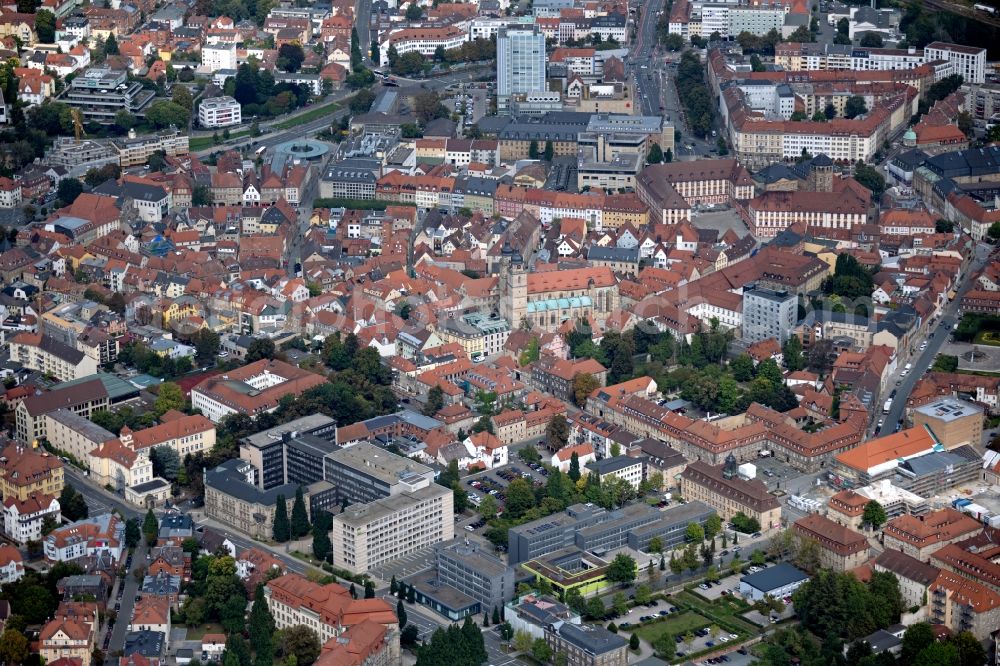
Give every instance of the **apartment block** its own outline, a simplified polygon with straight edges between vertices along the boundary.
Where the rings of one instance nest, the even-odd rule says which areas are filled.
[[[5,535],[12,540],[22,546],[31,541],[39,541],[42,537],[42,527],[46,518],[50,518],[58,524],[61,520],[61,508],[56,497],[44,494],[36,494],[25,500],[20,500],[13,496],[7,497],[3,503],[3,526]]]
[[[331,537],[334,565],[357,573],[361,573],[425,547],[451,540],[454,536],[454,516],[453,491],[435,483],[412,491],[406,491],[363,504],[354,504],[334,517]]]
[[[948,571],[941,571],[930,587],[929,604],[930,622],[944,625],[955,632],[968,631],[981,641],[987,639],[1000,625],[1000,595],[983,584]]]
[[[638,490],[640,484],[646,477],[646,466],[647,458],[643,456],[634,457],[627,455],[604,458],[587,463],[586,468],[589,474],[596,474],[602,482],[611,477],[617,477],[629,484],[634,490]]]
[[[45,537],[43,544],[46,559],[50,561],[71,561],[85,556],[106,555],[116,562],[120,561],[124,548],[124,539],[125,523],[115,514],[103,514],[97,516],[77,521],[68,525],[58,528]]]
[[[240,124],[242,120],[241,104],[231,97],[222,96],[202,100],[198,107],[198,121],[201,126],[207,128],[221,128]]]
[[[33,497],[49,496],[58,497],[64,487],[64,466],[61,460],[44,451],[21,444],[13,443],[5,446],[0,454],[0,494],[5,500],[13,498],[19,501],[26,501]]]
[[[589,624],[558,623],[548,627],[544,633],[545,640],[554,654],[566,653],[568,666],[625,666],[628,662],[628,641],[623,637],[599,625]]]
[[[98,362],[81,351],[60,342],[44,334],[21,333],[10,339],[10,359],[29,369],[53,376],[60,381],[69,381],[96,374],[98,367]]]
[[[928,61],[943,60],[950,62],[955,65],[956,73],[962,76],[964,82],[968,84],[983,84],[985,80],[985,73],[987,49],[983,48],[940,42],[932,42],[924,48],[925,59]]]
[[[797,299],[795,294],[787,291],[779,291],[752,284],[745,288],[743,296],[743,341],[754,342],[773,338],[783,346],[797,321]]]

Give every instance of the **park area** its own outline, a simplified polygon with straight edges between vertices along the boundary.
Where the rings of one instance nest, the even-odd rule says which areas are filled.
[[[711,625],[711,620],[693,611],[688,611],[671,615],[662,620],[643,624],[635,631],[643,640],[652,643],[665,632],[673,636],[683,635],[689,632],[693,632]]]

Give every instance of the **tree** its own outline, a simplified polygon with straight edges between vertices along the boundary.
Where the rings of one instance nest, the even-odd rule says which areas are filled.
[[[173,447],[167,444],[163,444],[152,447],[150,454],[150,459],[153,465],[154,474],[170,481],[176,481],[181,467],[181,463],[179,455]]]
[[[273,636],[276,627],[274,618],[269,609],[267,602],[263,583],[258,583],[255,590],[255,596],[248,622],[250,644],[258,655],[265,654],[269,656],[273,655]]]
[[[880,33],[873,32],[865,32],[861,39],[860,46],[868,48],[883,48],[883,39]]]
[[[525,631],[517,631],[513,637],[513,646],[516,651],[523,653],[527,653],[531,650],[532,640],[532,635]]]
[[[565,416],[561,414],[557,414],[551,418],[546,428],[546,440],[550,448],[557,450],[563,448],[567,444],[569,436],[569,427]]]
[[[0,663],[15,665],[14,664],[24,664],[29,654],[29,643],[27,639],[19,630],[12,628],[6,628],[0,638]]]
[[[535,506],[535,497],[533,489],[530,483],[523,478],[512,481],[507,488],[507,495],[505,515],[509,515],[513,519],[519,518]]]
[[[568,476],[575,484],[581,477],[579,457],[576,451],[573,451],[571,456],[570,465],[568,473]]]
[[[995,243],[1000,240],[1000,222],[993,222],[988,229],[987,234],[990,239]]]
[[[805,362],[802,352],[802,346],[801,339],[796,335],[791,335],[783,347],[783,358],[785,365],[788,370],[792,372],[803,369]]]
[[[430,90],[419,92],[414,98],[414,111],[420,122],[424,125],[437,118],[446,118],[450,115],[446,107],[442,104],[439,96],[437,92]],[[419,57],[422,58],[419,54],[415,54]]]
[[[958,653],[959,659],[959,666],[980,666],[987,663],[987,655],[982,645],[970,631],[962,631],[950,639],[949,643],[955,647]]]
[[[72,486],[66,483],[60,495],[59,500],[62,516],[71,521],[77,521],[87,518],[89,514],[89,509],[82,495],[75,490]]]
[[[884,176],[874,167],[864,163],[859,160],[855,168],[854,178],[862,185],[871,191],[874,197],[879,197],[885,191],[886,184]]]
[[[544,664],[548,662],[552,656],[552,650],[543,638],[537,638],[533,640],[531,648],[531,654],[534,659],[540,663]]]
[[[635,592],[635,600],[637,604],[645,604],[649,602],[652,595],[652,591],[649,585],[644,584],[636,585]]]
[[[909,626],[904,633],[902,641],[901,663],[908,664],[912,663],[920,653],[935,642],[935,636],[930,624],[923,622],[919,622]]]
[[[687,525],[685,537],[687,541],[695,543],[702,542],[705,538],[705,531],[701,524],[694,522],[692,522]]]
[[[125,524],[125,533],[124,537],[126,547],[131,548],[135,548],[139,543],[141,537],[141,533],[138,520],[135,518],[129,518]]]
[[[760,531],[760,524],[758,520],[748,516],[742,512],[737,512],[730,521],[736,531],[746,534],[751,534]],[[735,538],[733,543],[736,543]]]
[[[653,536],[650,540],[647,550],[649,552],[658,554],[663,552],[664,548],[662,539],[658,536]]]
[[[213,199],[211,191],[209,187],[204,185],[196,185],[192,190],[192,206],[208,206],[212,204]]]
[[[398,625],[402,628],[406,626],[407,622],[407,614],[402,600],[397,600],[396,613],[398,620]]]
[[[284,43],[278,50],[278,57],[275,65],[286,72],[293,73],[297,72],[300,68],[305,58],[305,54],[302,46],[295,43]]]
[[[824,108],[824,114],[827,120],[833,120],[836,116],[836,108],[832,102],[828,102]]]
[[[722,522],[720,517],[714,512],[706,521],[704,528],[705,537],[708,539],[713,539],[722,529]]]
[[[151,509],[148,509],[143,521],[143,532],[149,545],[153,545],[156,541],[159,529],[159,524],[155,515]]]
[[[119,55],[119,47],[114,33],[109,33],[104,43],[103,51],[105,55]]]
[[[529,144],[529,159],[538,160],[540,155],[539,154],[538,142],[536,140],[532,140]]]
[[[158,129],[168,128],[172,126],[180,128],[186,128],[189,123],[191,111],[174,102],[164,100],[153,103],[147,110],[145,117],[147,122],[155,128]]]
[[[647,156],[647,164],[659,164],[663,162],[663,151],[659,144],[654,143],[651,147]]]
[[[287,542],[291,536],[291,529],[288,518],[286,501],[283,495],[278,495],[276,499],[276,504],[273,522],[272,533],[274,540],[280,543]]]
[[[588,600],[586,606],[586,615],[595,620],[603,620],[607,613],[607,610],[603,602],[599,596],[595,596]]]
[[[42,9],[35,12],[35,30],[39,43],[52,44],[55,40],[56,24],[55,15],[50,11],[46,9]]]
[[[579,373],[574,376],[572,386],[574,401],[577,406],[581,408],[585,407],[587,399],[592,392],[601,386],[599,382],[591,373]]]
[[[366,88],[358,91],[351,99],[349,105],[352,115],[358,115],[366,113],[370,110],[372,104],[376,97],[375,93],[371,90]]]
[[[414,1],[407,7],[405,14],[406,19],[410,21],[416,21],[422,18],[423,14],[423,10],[421,6]]]
[[[624,585],[628,584],[635,580],[637,573],[637,565],[635,559],[623,553],[618,553],[609,565],[606,576],[608,580]]]
[[[440,385],[436,384],[428,391],[427,400],[421,412],[426,416],[431,416],[435,414],[444,407],[444,396],[443,391]]]
[[[844,109],[844,118],[852,119],[860,115],[866,114],[868,110],[864,98],[859,95],[854,95],[847,99]]]
[[[639,638],[637,634],[633,633],[629,639],[629,648],[634,651],[638,651],[640,646]]]
[[[887,513],[882,505],[875,500],[871,500],[865,505],[862,518],[864,522],[870,525],[873,530],[877,531],[888,519]]]
[[[68,177],[61,180],[57,188],[57,197],[65,205],[69,205],[73,203],[83,191],[83,184],[76,178]]]
[[[248,345],[245,361],[248,364],[264,359],[273,359],[275,352],[275,346],[272,340],[264,338],[256,338]]]
[[[194,101],[191,91],[185,86],[174,86],[174,87],[171,97],[171,101],[188,110],[192,109]]]
[[[678,34],[671,33],[663,40],[663,44],[666,49],[670,51],[678,51],[684,47],[684,42],[683,37]]]
[[[652,642],[652,646],[659,657],[667,661],[673,660],[676,654],[676,642],[674,637],[667,632],[663,632]]]
[[[736,381],[745,382],[754,378],[755,368],[752,358],[748,354],[744,353],[738,356],[730,362],[730,368]]]
[[[920,652],[912,662],[903,662],[906,663],[911,663],[915,666],[941,666],[945,665],[958,664],[959,660],[959,653],[955,645],[948,643],[935,643],[930,645]]]
[[[186,403],[186,399],[180,386],[173,382],[162,382],[158,388],[157,397],[154,402],[154,411],[157,417],[161,416],[168,411],[173,410],[184,410]]]
[[[310,532],[310,526],[301,485],[297,488],[291,515],[290,530],[291,538],[296,539],[301,538]]]
[[[364,581],[364,599],[371,599],[375,597],[375,592],[374,583],[369,579]],[[408,592],[409,595],[409,589]]]
[[[312,629],[304,625],[295,625],[281,630],[280,635],[281,654],[288,656],[294,656],[298,666],[309,666],[318,658],[321,648],[319,637]]]

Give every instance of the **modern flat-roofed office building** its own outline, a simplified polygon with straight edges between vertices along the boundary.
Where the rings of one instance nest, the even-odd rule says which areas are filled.
[[[113,122],[117,113],[124,110],[139,118],[143,117],[146,109],[154,99],[155,93],[142,87],[138,81],[129,80],[127,71],[94,66],[72,80],[59,100],[70,106],[80,110],[85,120],[106,123]]]
[[[493,607],[499,608],[516,593],[515,569],[485,550],[478,543],[460,539],[456,539],[437,547],[437,579],[439,583],[458,590],[480,604],[481,612],[490,612]]]
[[[251,463],[256,471],[254,482],[260,489],[266,490],[291,482],[307,485],[324,479],[324,457],[339,448],[336,443],[336,421],[320,413],[303,417],[244,438],[240,444],[240,458]]]
[[[653,537],[659,537],[667,549],[683,542],[687,525],[691,522],[703,523],[715,512],[707,504],[695,501],[662,511],[644,504],[629,505],[611,512],[593,505],[576,504],[568,508],[565,513],[550,516],[509,529],[508,555],[510,564],[525,562],[568,547],[599,554],[627,545],[636,550],[646,550]]]
[[[367,442],[363,442],[328,454],[325,459],[324,470],[325,479],[336,487],[340,500],[352,504],[369,502],[403,493],[412,493],[434,483],[434,472],[431,468],[404,457],[391,453]]]
[[[333,518],[331,539],[334,565],[356,573],[367,573],[373,568],[428,546],[451,540],[454,536],[454,514],[453,491],[438,484],[430,483],[413,490],[406,490],[362,504],[354,504]]]

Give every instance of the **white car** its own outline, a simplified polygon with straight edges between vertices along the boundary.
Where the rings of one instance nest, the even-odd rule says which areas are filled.
[[[729,634],[729,639],[731,640],[735,640],[739,637],[735,634]]]
[[[724,643],[730,641],[729,637],[725,635],[721,635],[720,637],[719,635],[718,642],[720,643]]]

